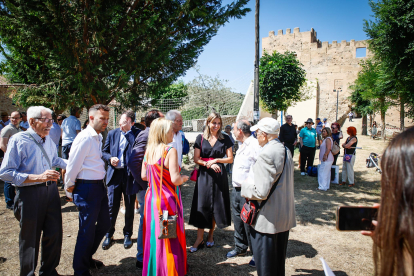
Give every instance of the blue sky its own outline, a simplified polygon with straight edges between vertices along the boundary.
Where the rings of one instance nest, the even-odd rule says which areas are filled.
[[[287,27],[293,29],[298,26],[301,31],[310,31],[313,27],[320,41],[327,41],[331,44],[333,40],[363,40],[368,38],[363,30],[363,19],[372,19],[372,12],[367,0],[348,0],[344,1],[334,0],[293,0],[287,1],[261,0],[260,15],[260,39],[268,36],[269,31],[277,31],[282,28],[285,34]],[[219,30],[218,34],[211,40],[199,57],[197,64],[200,68],[201,74],[213,76],[219,75],[221,79],[228,80],[227,85],[236,92],[245,94],[253,77],[254,56],[255,24],[254,12],[255,8],[255,0],[251,0],[248,5],[252,11],[246,16],[238,20],[232,20]],[[186,82],[191,81],[197,74],[194,69],[190,69],[182,79]],[[227,4],[232,1],[222,1]]]

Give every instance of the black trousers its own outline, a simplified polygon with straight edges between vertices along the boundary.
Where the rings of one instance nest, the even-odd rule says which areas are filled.
[[[290,151],[293,159],[294,153],[294,145],[293,144],[285,143],[284,144]]]
[[[289,231],[282,232],[274,234],[267,234],[258,232],[252,227],[250,227],[251,239],[252,245],[254,252],[254,257],[258,274],[258,276],[280,276],[285,275],[285,261],[289,235]]]
[[[315,147],[308,147],[304,145],[301,148],[300,156],[301,158],[300,162],[301,160],[300,168],[301,172],[306,172],[305,167],[306,164],[306,170],[309,166],[313,166],[316,149]],[[307,165],[306,163],[307,161]]]
[[[253,254],[253,250],[251,246],[250,235],[250,226],[244,223],[240,217],[240,214],[244,204],[247,201],[241,195],[240,188],[234,188],[233,191],[234,196],[232,202],[232,217],[235,231],[234,234],[235,249],[239,252],[246,252],[249,246],[250,250]]]
[[[35,275],[36,266],[38,261],[39,246],[41,234],[43,233],[41,241],[41,266],[39,270],[39,275],[58,275],[56,269],[59,264],[61,254],[62,242],[62,220],[60,199],[58,189],[55,183],[48,186],[28,186],[19,188],[16,195],[14,209],[16,218],[20,218],[19,252],[20,264],[20,275]]]
[[[335,155],[333,155],[334,159],[333,164],[331,165],[336,165],[337,160],[339,155],[339,153]]]
[[[126,195],[127,173],[126,169],[118,169],[120,170],[115,170],[111,180],[108,184],[107,188],[108,194],[109,216],[110,214],[111,227],[106,235],[108,237],[112,237],[115,231],[115,226],[123,193],[124,194],[125,208],[125,225],[123,231],[124,236],[128,236],[131,237],[133,233],[134,209],[136,194],[132,195]]]

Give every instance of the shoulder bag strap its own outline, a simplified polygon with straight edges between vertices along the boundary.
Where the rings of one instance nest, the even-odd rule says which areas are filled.
[[[47,154],[43,146],[38,143],[33,136],[29,133],[27,133],[29,137],[30,138],[34,141],[36,145],[40,148],[42,152],[50,167],[51,170],[52,166],[52,165],[48,155]]]
[[[263,207],[271,196],[274,191],[276,188],[283,173],[286,166],[287,156],[287,151],[285,146],[285,156],[284,165],[282,171],[277,180],[273,185],[267,197],[267,199],[263,200],[259,206],[259,207],[257,211],[258,213]]]

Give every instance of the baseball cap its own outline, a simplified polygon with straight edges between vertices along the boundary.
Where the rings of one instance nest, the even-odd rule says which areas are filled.
[[[250,128],[251,131],[255,131],[258,129],[268,134],[276,134],[279,132],[280,126],[279,122],[276,120],[272,118],[268,117],[261,119],[257,124]]]

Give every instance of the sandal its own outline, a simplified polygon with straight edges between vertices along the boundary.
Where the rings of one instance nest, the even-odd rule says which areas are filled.
[[[207,240],[206,244],[206,248],[210,248],[214,247],[215,244],[214,239],[212,242],[208,242]]]
[[[352,184],[348,185],[348,187],[352,187],[356,185],[355,184]]]
[[[340,186],[345,185],[346,185],[346,182],[343,182],[338,185],[342,185]]]

